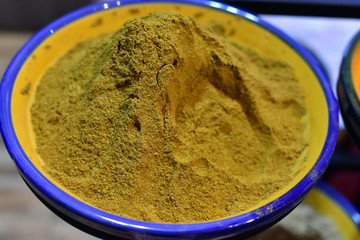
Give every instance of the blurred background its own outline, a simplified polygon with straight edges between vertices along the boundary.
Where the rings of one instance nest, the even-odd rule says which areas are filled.
[[[227,2],[254,12],[298,41],[311,51],[320,61],[328,75],[335,93],[339,70],[343,54],[348,42],[360,29],[360,1],[348,0],[273,0],[248,0],[236,1],[227,0]],[[94,238],[74,228],[57,217],[40,202],[27,187],[17,172],[15,165],[10,158],[0,137],[0,240],[29,239],[94,239]],[[30,1],[12,0],[0,0],[0,78],[2,78],[7,66],[15,54],[28,39],[37,31],[53,20],[71,11],[94,2],[89,0],[64,0],[60,1],[50,0],[34,0]],[[342,120],[340,120],[340,132],[337,146],[329,167],[322,178],[345,196],[351,202],[360,210],[360,154],[345,130]]]

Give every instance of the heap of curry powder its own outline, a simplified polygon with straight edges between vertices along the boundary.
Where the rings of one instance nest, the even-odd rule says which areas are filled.
[[[53,179],[79,199],[102,210],[129,218],[160,223],[190,223],[214,220],[243,213],[287,184],[296,172],[297,160],[307,144],[302,137],[304,127],[299,121],[306,113],[304,93],[290,66],[278,60],[265,58],[254,50],[229,42],[214,24],[200,26],[190,18],[173,12],[151,14],[147,16],[130,20],[114,34],[98,37],[78,44],[47,70],[37,88],[35,100],[31,108],[32,123],[36,137],[37,151],[45,163],[43,168]]]

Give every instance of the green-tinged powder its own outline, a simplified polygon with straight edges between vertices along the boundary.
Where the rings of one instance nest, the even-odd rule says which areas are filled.
[[[190,18],[173,12],[151,14],[147,16],[130,20],[114,34],[98,37],[78,44],[47,70],[37,88],[35,101],[31,108],[32,122],[36,137],[37,150],[45,163],[44,170],[62,186],[83,201],[105,211],[127,217],[146,221],[168,223],[187,223],[208,221],[235,215],[246,211],[278,190],[286,186],[296,172],[297,160],[307,144],[302,137],[303,127],[299,119],[306,114],[304,94],[289,64],[261,56],[254,50],[230,43],[213,24],[201,27]]]

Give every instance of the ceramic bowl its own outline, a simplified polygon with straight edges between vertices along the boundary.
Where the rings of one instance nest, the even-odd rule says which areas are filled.
[[[360,214],[356,208],[343,196],[330,185],[320,179],[315,188],[311,190],[304,200],[297,208],[281,221],[271,228],[249,239],[254,240],[268,240],[291,239],[289,235],[293,236],[297,239],[326,239],[325,237],[334,234],[338,237],[333,236],[333,239],[354,240],[360,239]],[[319,234],[324,234],[315,238]]]
[[[158,1],[123,0],[117,1],[96,3],[68,14],[46,26],[29,40],[12,60],[2,80],[0,90],[0,128],[6,146],[22,177],[39,199],[53,211],[71,224],[89,233],[102,238],[169,239],[218,239],[234,237],[246,237],[265,229],[283,217],[299,204],[316,183],[326,168],[335,145],[338,131],[338,107],[325,74],[316,60],[302,47],[282,32],[255,15],[241,9],[213,1],[182,0],[174,1]],[[146,15],[151,11],[178,11],[186,15],[196,17],[198,22],[207,22],[213,19],[228,27],[236,30],[232,36],[233,39],[256,49],[267,57],[280,59],[290,64],[305,91],[308,114],[301,120],[307,126],[303,137],[308,139],[309,144],[299,158],[299,169],[287,185],[253,207],[243,214],[215,221],[190,224],[160,224],[129,219],[102,211],[79,200],[43,171],[43,160],[36,154],[34,135],[31,125],[29,107],[33,100],[37,82],[48,66],[78,42],[103,34],[113,32],[123,25],[125,21],[136,16]]]
[[[360,92],[360,30],[351,40],[348,44],[345,50],[341,66],[340,71],[339,79],[337,85],[337,89],[339,104],[342,116],[346,129],[350,135],[353,139],[358,148],[360,148],[360,98],[359,100]]]
[[[303,202],[310,205],[320,214],[328,217],[332,219],[339,232],[340,236],[345,240],[356,240],[360,238],[360,214],[356,208],[342,195],[329,185],[321,180],[317,185],[308,195]]]

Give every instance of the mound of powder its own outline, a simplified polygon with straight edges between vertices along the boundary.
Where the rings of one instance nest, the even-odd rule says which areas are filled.
[[[169,223],[184,223],[208,221],[231,216],[244,212],[286,185],[297,172],[299,156],[307,144],[302,137],[304,126],[299,121],[306,113],[304,92],[289,65],[278,60],[265,58],[254,50],[229,42],[214,25],[200,26],[190,18],[174,12],[152,13],[147,16],[130,20],[114,34],[98,37],[78,44],[47,70],[37,88],[35,101],[31,107],[32,123],[36,137],[37,151],[44,161],[44,170],[61,185],[79,199],[105,211],[126,217],[147,221]]]

